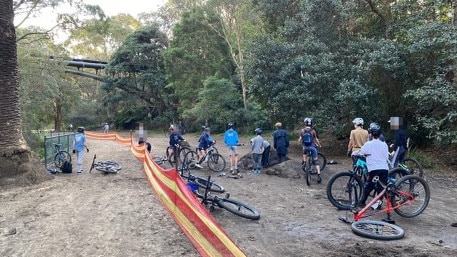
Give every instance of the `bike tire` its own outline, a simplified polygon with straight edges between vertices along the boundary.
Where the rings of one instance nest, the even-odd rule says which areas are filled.
[[[226,162],[222,155],[216,153],[212,153],[208,158],[207,163],[208,166],[211,171],[216,172],[221,172],[225,169],[226,165]]]
[[[363,183],[360,177],[356,176],[353,172],[349,171],[344,171],[334,174],[328,181],[326,189],[327,197],[331,204],[340,210],[349,210],[356,206],[362,195],[363,187]]]
[[[186,154],[190,151],[192,150],[188,147],[183,147],[179,150],[178,155],[178,159],[181,164],[185,159]]]
[[[224,187],[212,181],[211,180],[209,188],[207,189],[213,192],[222,193],[226,192],[225,191]],[[199,186],[203,188],[207,188],[208,182],[208,180],[202,178],[196,177],[194,178],[194,182],[198,184]]]
[[[416,175],[420,177],[423,177],[423,169],[420,163],[420,162],[413,158],[406,158],[400,162],[399,167],[403,168],[408,171],[409,175]]]
[[[359,220],[351,224],[351,228],[353,232],[357,235],[368,238],[372,239],[383,240],[397,240],[403,238],[405,233],[403,229],[393,224],[386,222],[382,221],[368,220]]]
[[[395,192],[393,192],[393,196],[391,198],[393,207],[395,212],[399,215],[406,218],[412,218],[417,216],[423,212],[427,207],[429,203],[430,199],[430,190],[428,185],[426,181],[422,178],[418,176],[414,175],[408,175],[399,179],[395,184]]]
[[[244,203],[240,202],[236,200],[225,198],[216,198],[214,200],[218,206],[234,214],[247,219],[255,220],[259,220],[260,218],[260,213],[254,208]]]
[[[307,162],[303,167],[303,168],[305,179],[307,186],[310,186],[311,184],[311,179],[312,175],[311,174],[312,170],[311,161],[311,157],[310,159],[309,157]]]
[[[71,162],[71,155],[66,151],[59,151],[59,152],[55,154],[54,161],[54,163],[57,168],[61,168],[64,162],[66,161]]]
[[[195,164],[196,164],[199,158],[198,153],[196,151],[190,150],[191,151],[187,152],[184,159],[187,165],[186,166],[187,168],[192,170],[196,168]]]
[[[405,176],[409,175],[408,171],[402,168],[395,168],[388,171],[388,177],[389,181],[395,183],[401,178]]]
[[[120,170],[118,168],[117,170],[114,166],[110,165],[96,165],[95,168],[97,170],[106,173],[104,174],[112,173],[116,173]]]
[[[327,159],[325,155],[323,153],[319,152],[318,151],[318,156],[320,168],[321,173],[324,170],[327,164]]]

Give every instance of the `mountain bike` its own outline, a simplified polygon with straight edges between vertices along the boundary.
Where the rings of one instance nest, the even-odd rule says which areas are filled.
[[[166,152],[166,157],[171,166],[178,160],[181,164],[184,159],[186,154],[191,150],[187,141],[183,140],[184,141],[179,141],[174,147],[170,146],[167,147]],[[175,148],[177,152],[175,154]]]
[[[206,149],[206,156],[204,160],[206,163],[209,169],[214,172],[221,172],[225,169],[226,165],[226,161],[223,156],[218,153],[214,145],[215,144],[214,142],[211,146]],[[197,148],[196,151],[190,150],[192,151],[187,152],[185,159],[189,161],[189,169],[193,169],[197,167],[195,165],[200,158],[200,154]]]
[[[220,185],[213,181],[209,181],[209,180],[198,177],[191,174],[191,169],[190,171],[189,164],[190,163],[188,160],[184,159],[181,166],[178,170],[179,173],[182,178],[187,179],[188,182],[198,184],[200,187],[205,188],[213,192],[221,193],[225,192],[225,191],[224,187]]]
[[[377,176],[373,178],[373,182],[383,187],[383,190],[378,194],[364,207],[360,211],[355,204],[351,207],[354,222],[350,222],[347,217],[339,219],[351,224],[351,228],[355,234],[374,239],[389,240],[402,238],[404,234],[403,230],[397,226],[393,225],[395,223],[391,218],[392,211],[396,212],[399,216],[406,218],[412,218],[421,214],[427,207],[430,200],[430,190],[428,185],[424,179],[415,175],[408,175],[401,178],[397,181],[389,181],[386,185],[381,182]],[[388,217],[382,221],[364,220],[361,219],[374,216],[385,213]],[[386,200],[386,207],[382,208],[382,200]],[[354,204],[358,203],[357,199]]]
[[[67,151],[63,150],[61,150],[62,144],[60,144],[54,143],[55,156],[54,157],[54,164],[56,168],[61,168],[64,162],[66,161],[71,162],[71,156]]]
[[[96,158],[96,155],[94,155],[90,170],[89,169],[89,174],[94,168],[97,170],[102,172],[106,174],[113,173],[117,173],[120,169],[121,171],[121,165],[116,162],[112,160],[110,160],[99,162],[95,162]]]
[[[352,156],[354,163],[353,170],[350,170],[336,173],[328,181],[326,189],[327,197],[331,203],[334,206],[341,210],[349,210],[354,203],[355,199],[360,199],[364,185],[368,176],[368,171],[365,156],[356,154]],[[401,162],[400,167],[389,170],[388,178],[394,181],[406,175],[412,175],[408,172],[414,171],[405,164],[408,162]]]
[[[317,172],[315,167],[316,166],[311,163],[313,162],[312,155],[310,151],[306,151],[306,158],[307,162],[302,165],[302,169],[304,173],[306,182],[308,186],[310,186],[312,178],[313,175],[317,177]],[[319,152],[318,153],[318,157],[320,168],[321,173],[322,171],[326,165],[326,159],[325,155]]]
[[[193,182],[189,182],[188,185],[189,189],[193,192],[196,197],[201,199],[201,203],[208,207],[209,204],[209,210],[214,211],[216,206],[224,209],[234,214],[247,219],[256,220],[260,220],[260,213],[254,208],[242,202],[229,198],[229,193],[223,198],[216,195],[212,195],[210,191],[211,186],[212,182],[211,180],[211,176],[208,176],[208,183],[204,190],[204,192],[200,192],[200,186]]]

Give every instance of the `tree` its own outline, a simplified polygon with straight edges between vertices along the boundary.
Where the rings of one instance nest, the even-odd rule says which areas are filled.
[[[112,56],[106,70],[109,75],[104,85],[104,89],[115,98],[120,107],[125,107],[120,111],[125,113],[132,110],[127,109],[143,109],[143,113],[155,117],[163,115],[169,107],[170,101],[166,88],[165,71],[162,53],[168,46],[168,40],[166,35],[153,26],[146,26],[140,28],[129,35],[123,43]],[[129,98],[122,98],[118,96],[123,96]]]
[[[19,91],[18,76],[17,53],[16,36],[14,24],[13,0],[0,0],[0,40],[0,61],[1,65],[0,70],[0,108],[2,111],[0,115],[0,135],[0,184],[5,185],[38,182],[50,177],[46,175],[43,169],[37,169],[37,167],[42,167],[36,157],[31,151],[22,135],[20,110],[19,105]],[[5,177],[14,179],[4,180]],[[25,180],[19,181],[22,177]]]

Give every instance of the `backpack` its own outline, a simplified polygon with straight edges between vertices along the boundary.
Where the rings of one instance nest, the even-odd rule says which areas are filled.
[[[312,129],[308,128],[304,128],[302,132],[302,143],[306,146],[311,146],[313,142]]]
[[[66,160],[65,160],[63,164],[60,169],[61,169],[62,173],[72,173],[72,163]]]

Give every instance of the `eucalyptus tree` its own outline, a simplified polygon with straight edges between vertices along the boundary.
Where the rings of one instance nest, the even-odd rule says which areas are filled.
[[[118,122],[119,126],[126,122],[129,115],[136,113],[134,119],[141,119],[143,115],[148,115],[153,118],[163,115],[170,106],[169,94],[166,89],[165,70],[162,54],[166,49],[168,45],[168,38],[157,27],[151,26],[145,26],[138,29],[128,35],[126,39],[111,57],[107,69],[108,77],[102,87],[112,95],[112,99],[118,108],[118,112],[122,114],[122,117],[117,117],[124,122]]]
[[[181,111],[192,108],[198,101],[197,94],[203,87],[203,82],[209,77],[214,76],[231,79],[234,72],[234,67],[232,63],[228,46],[225,40],[217,34],[213,28],[222,26],[216,14],[209,9],[197,7],[190,10],[184,13],[179,23],[175,25],[173,32],[173,36],[169,47],[164,55],[167,73],[168,87],[174,91],[174,95],[180,104],[178,110]]]

